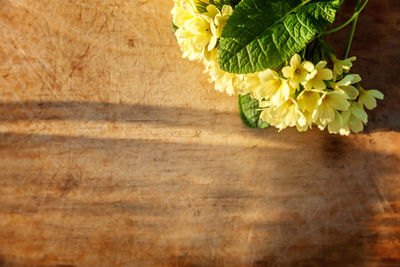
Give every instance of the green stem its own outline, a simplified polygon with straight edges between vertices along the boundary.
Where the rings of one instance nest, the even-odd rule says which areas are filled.
[[[347,59],[347,58],[349,54],[352,42],[356,28],[358,19],[358,16],[357,16],[352,23],[351,29],[350,30],[348,39],[345,50],[343,57],[343,59]],[[356,10],[360,7],[361,1],[362,0],[357,0],[356,8],[355,8]],[[364,5],[366,4],[368,0],[365,0]]]
[[[325,32],[321,33],[321,35],[325,35],[333,33],[340,30],[344,28],[355,20],[357,20],[358,17],[361,12],[365,7],[368,1],[369,0],[365,0],[361,7],[357,8],[356,12],[353,15],[350,19],[343,24],[339,26],[336,28],[329,30]],[[359,3],[359,0],[358,1]]]
[[[334,55],[334,51],[333,50],[324,40],[320,39],[320,44],[322,48],[322,50],[321,50],[324,55],[328,55],[330,57],[332,56],[330,55]]]
[[[343,59],[347,59],[348,56],[350,51],[351,46],[355,31],[358,18],[356,18],[353,22],[352,26],[351,27],[348,39],[346,46],[345,51],[343,55]]]

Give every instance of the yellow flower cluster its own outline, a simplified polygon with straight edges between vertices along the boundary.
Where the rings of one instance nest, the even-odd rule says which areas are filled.
[[[360,76],[356,74],[349,74],[352,62],[357,58],[353,57],[343,60],[339,60],[331,54],[331,59],[334,65],[332,70],[327,67],[327,61],[321,61],[315,65],[311,62],[302,60],[297,53],[290,60],[290,64],[282,68],[279,72],[269,69],[256,73],[238,75],[223,71],[219,68],[217,55],[218,51],[217,44],[226,21],[233,11],[231,6],[225,5],[220,9],[205,0],[201,1],[202,6],[205,6],[204,12],[200,12],[197,7],[199,0],[174,0],[175,4],[171,12],[173,16],[173,22],[178,28],[175,33],[179,45],[185,58],[202,62],[210,76],[210,82],[214,82],[216,90],[232,95],[236,93],[243,94],[250,93],[253,98],[258,99],[261,111],[261,119],[281,130],[287,127],[296,127],[300,131],[305,131],[315,125],[322,130],[327,128],[330,133],[345,135],[350,134],[350,130],[356,133],[362,131],[369,118],[363,108],[372,109],[376,107],[376,99],[383,99],[383,94],[376,90],[365,90],[359,86]]]
[[[251,93],[253,97],[259,100],[262,111],[260,118],[281,130],[287,127],[296,127],[300,131],[305,131],[315,125],[323,131],[326,127],[330,133],[349,135],[351,130],[356,133],[362,131],[368,120],[364,107],[371,109],[376,108],[376,99],[383,99],[383,94],[376,90],[365,90],[357,84],[362,80],[358,74],[346,74],[350,69],[353,58],[334,62],[334,71],[326,68],[327,62],[321,61],[315,65],[308,61],[302,61],[300,55],[296,54],[290,59],[290,64],[281,69],[281,76],[275,71],[268,69],[260,73],[252,74],[251,83],[247,84],[247,92]],[[244,87],[250,78],[244,77]]]
[[[196,60],[204,63],[206,70],[210,76],[210,82],[215,82],[215,89],[221,92],[225,92],[232,96],[236,92],[240,79],[238,75],[233,74],[223,71],[219,68],[217,56],[217,42],[222,33],[226,21],[233,11],[232,7],[228,5],[224,5],[220,11],[214,4],[208,4],[205,13],[199,12],[197,8],[198,0],[175,0],[175,5],[171,12],[173,16],[173,22],[178,28],[175,34],[179,45],[183,53],[183,57],[192,60]]]

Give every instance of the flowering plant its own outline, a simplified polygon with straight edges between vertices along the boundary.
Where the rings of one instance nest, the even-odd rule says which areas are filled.
[[[305,131],[315,125],[323,131],[326,127],[330,133],[349,135],[351,131],[357,133],[362,131],[368,120],[365,108],[370,110],[376,107],[376,99],[383,99],[383,94],[377,90],[365,90],[360,86],[361,76],[350,72],[353,63],[357,57],[348,57],[358,17],[369,0],[358,0],[353,16],[341,26],[327,31],[327,26],[332,23],[343,0],[174,0],[175,5],[172,11],[175,35],[185,58],[202,62],[210,76],[210,81],[215,83],[215,89],[230,95],[238,94],[240,116],[245,125],[252,128],[262,128],[273,126],[281,130],[287,127],[295,127],[300,131]],[[351,28],[343,59],[339,59],[327,43],[323,40],[323,36],[340,30],[351,24]]]

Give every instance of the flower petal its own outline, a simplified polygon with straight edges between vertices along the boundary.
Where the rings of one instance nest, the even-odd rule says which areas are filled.
[[[382,94],[380,91],[376,90],[368,90],[367,92],[374,97],[378,99],[383,100],[384,98],[383,92]]]
[[[282,72],[284,76],[284,77],[289,78],[290,78],[290,77],[292,73],[292,68],[290,66],[286,66],[282,68]]]
[[[366,124],[368,121],[368,116],[364,109],[359,106],[357,105],[359,104],[353,104],[351,108],[352,114],[361,120]]]
[[[325,61],[320,61],[315,67],[315,69],[321,70],[324,69],[327,64],[327,62]]]
[[[359,132],[363,131],[364,127],[363,122],[362,124],[361,120],[358,120],[356,123],[352,124],[349,125],[351,129],[354,133],[359,133]]]
[[[335,134],[339,133],[341,128],[342,128],[343,122],[343,120],[339,112],[337,111],[335,111],[335,119],[329,124],[328,125],[328,129],[329,133],[333,133]]]
[[[229,5],[224,5],[221,10],[222,15],[225,16],[230,16],[232,14],[233,10],[231,6]]]
[[[364,95],[364,96],[360,98],[359,103],[363,104],[368,110],[371,110],[376,108],[377,104],[376,99],[373,97],[369,95]]]
[[[300,55],[296,54],[294,55],[293,55],[290,61],[290,65],[293,67],[298,67],[301,63],[301,59]]]
[[[267,69],[263,71],[259,73],[258,72],[258,76],[261,81],[267,81],[274,78],[277,78],[277,74],[272,70],[271,69]]]
[[[217,44],[217,40],[216,36],[212,36],[210,39],[210,41],[208,45],[208,51],[210,51],[215,48],[216,44]]]
[[[349,99],[353,100],[356,99],[359,94],[359,91],[353,86],[341,86],[340,89],[344,92],[345,92]]]
[[[319,77],[323,80],[329,80],[333,79],[333,75],[332,70],[328,69],[323,69],[319,71]]]
[[[303,68],[309,72],[312,72],[314,70],[314,66],[312,62],[308,61],[306,61],[302,63]]]
[[[329,103],[333,108],[341,111],[345,111],[349,108],[350,104],[347,100],[344,95],[336,93],[333,93],[328,95],[328,99]]]
[[[342,80],[337,83],[340,86],[346,86],[357,83],[361,81],[361,79],[360,75],[356,74],[348,74],[350,75],[346,75]]]
[[[333,108],[328,105],[324,105],[320,107],[321,111],[320,115],[320,119],[321,123],[325,125],[333,121],[335,116],[335,112]]]

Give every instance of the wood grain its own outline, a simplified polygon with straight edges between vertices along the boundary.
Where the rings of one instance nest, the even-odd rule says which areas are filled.
[[[171,29],[171,1],[150,0],[114,1],[109,0],[67,1],[0,0],[0,246],[0,266],[400,266],[400,260],[400,16],[400,3],[396,0],[371,0],[360,22],[352,51],[359,59],[354,69],[362,75],[365,87],[381,89],[387,97],[371,115],[366,133],[345,137],[333,136],[315,129],[301,135],[291,128],[278,134],[275,129],[253,130],[244,128],[239,119],[235,97],[229,97],[213,90],[199,64],[182,59]],[[344,47],[346,31],[328,38],[338,51]],[[350,3],[342,9],[341,21],[348,17],[352,8]]]

